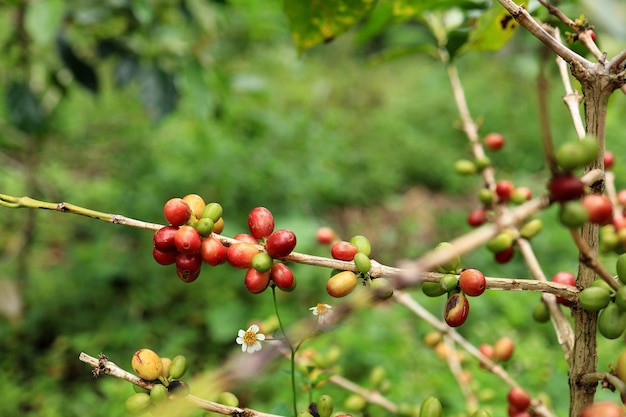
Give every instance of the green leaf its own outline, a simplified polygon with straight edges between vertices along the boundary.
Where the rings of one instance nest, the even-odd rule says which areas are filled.
[[[479,9],[484,7],[485,1],[483,0],[393,0],[393,11],[395,16],[406,18],[417,17],[427,11],[444,10],[453,8],[470,10],[473,9]]]
[[[6,101],[8,112],[10,122],[19,129],[30,134],[38,132],[42,130],[46,118],[43,110],[40,105],[39,100],[27,85],[19,82],[13,82],[7,87],[6,94]]]
[[[65,2],[62,0],[47,0],[43,1],[31,2],[26,9],[25,24],[29,35],[33,42],[39,45],[50,45],[54,40],[62,21],[65,11]]]
[[[308,49],[323,42],[328,42],[357,24],[372,8],[377,0],[284,0],[284,10],[290,22],[292,37],[299,51]]]
[[[470,32],[468,41],[463,50],[478,51],[497,51],[507,44],[514,34],[519,25],[506,10],[497,3],[479,17],[477,23]]]
[[[65,37],[61,35],[57,37],[57,48],[60,56],[63,62],[73,75],[75,80],[93,93],[97,93],[99,86],[98,78],[95,70],[92,66],[77,55]]]

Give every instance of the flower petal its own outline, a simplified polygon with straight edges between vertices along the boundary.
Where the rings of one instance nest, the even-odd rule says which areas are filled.
[[[241,337],[243,337],[245,335],[245,331],[241,329],[238,332],[238,336]]]
[[[264,334],[260,333],[256,334],[256,339],[259,341],[264,341],[266,337]]]
[[[259,328],[258,325],[254,324],[252,325],[248,328],[248,331],[255,332],[253,333],[257,333],[259,332]]]
[[[236,339],[236,343],[242,345],[240,344],[244,344],[243,338],[241,337],[237,337]]]

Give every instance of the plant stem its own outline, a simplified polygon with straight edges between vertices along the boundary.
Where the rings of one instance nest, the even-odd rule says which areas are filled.
[[[275,312],[278,321],[279,327],[286,343],[290,350],[290,369],[291,377],[292,399],[294,417],[296,417],[298,413],[297,410],[297,394],[295,375],[295,355],[301,344],[300,342],[294,349],[294,347],[288,337],[284,328],[279,312],[275,286],[273,284],[271,287],[272,291],[272,295]]]

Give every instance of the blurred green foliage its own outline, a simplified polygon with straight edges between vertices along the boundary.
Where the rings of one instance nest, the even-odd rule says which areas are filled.
[[[414,39],[428,39],[420,26],[400,25],[380,32],[367,25],[298,57],[279,1],[89,2],[80,1],[14,2],[0,7],[0,41],[5,45],[0,60],[1,92],[6,104],[0,108],[0,192],[66,202],[153,222],[162,222],[162,205],[169,198],[195,192],[224,206],[227,236],[246,231],[247,211],[260,204],[273,210],[279,228],[291,228],[298,236],[297,251],[327,255],[314,241],[318,225],[331,225],[346,238],[361,232],[375,242],[374,257],[388,264],[414,256],[468,230],[465,214],[478,205],[479,180],[454,174],[454,160],[468,155],[468,146],[460,130],[444,67],[427,55],[412,55],[370,66],[372,55]],[[89,368],[76,359],[81,350],[95,356],[101,351],[127,370],[134,350],[148,346],[166,357],[184,353],[192,363],[191,374],[201,374],[219,366],[228,354],[237,354],[236,332],[254,320],[272,319],[271,295],[252,296],[243,288],[243,272],[224,266],[204,270],[199,281],[185,286],[171,268],[157,266],[151,258],[151,233],[58,213],[2,209],[0,243],[3,318],[0,322],[0,415],[75,416],[123,416],[123,400],[134,391],[128,384],[109,378],[93,379]],[[366,386],[370,370],[384,365],[392,384],[389,399],[416,404],[431,394],[441,398],[447,416],[464,414],[461,393],[445,362],[421,342],[431,328],[396,305],[360,311],[341,327],[304,345],[322,355],[334,346],[341,348],[340,368],[345,376]],[[481,124],[481,132],[500,131],[508,138],[506,148],[491,156],[500,176],[541,194],[548,175],[541,157],[536,98],[539,48],[526,34],[519,34],[511,46],[493,55],[462,55],[457,62],[472,111]],[[518,342],[516,357],[506,368],[534,394],[548,395],[559,416],[567,410],[567,369],[550,326],[533,324],[530,315],[540,295],[491,291],[472,302],[472,315],[460,330],[473,344],[491,343],[505,334]],[[299,289],[279,297],[284,322],[290,324],[311,314],[303,307],[332,301],[323,290],[328,271],[295,264]],[[548,230],[533,240],[547,275],[576,268],[577,256],[566,231],[554,226],[555,208],[541,214]],[[267,372],[235,390],[247,406],[271,412],[290,402],[289,377],[283,372]],[[475,376],[471,384],[484,404],[499,413],[505,408],[505,387],[471,361],[466,364]],[[555,70],[549,65],[551,123],[557,142],[573,137]],[[489,276],[529,277],[518,255],[510,265],[494,264],[486,248],[465,257],[465,264],[484,269]],[[609,150],[623,147],[620,122],[625,100],[614,98],[608,123]],[[600,341],[600,368],[606,370],[619,348],[618,342]],[[416,289],[415,297],[438,316],[443,300],[427,298]],[[340,405],[348,394],[328,383],[315,393],[329,392]],[[622,187],[625,167],[618,155],[615,171]],[[280,361],[272,369],[287,370],[287,361]],[[385,411],[372,406],[370,415],[385,415]]]

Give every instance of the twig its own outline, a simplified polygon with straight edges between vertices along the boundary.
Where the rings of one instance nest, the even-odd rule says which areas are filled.
[[[83,352],[79,354],[79,360],[92,366],[94,377],[98,377],[102,374],[125,380],[145,389],[151,390],[154,384],[144,380],[131,373],[126,371],[111,361],[104,355],[100,354],[98,359]],[[207,411],[215,412],[223,415],[259,417],[284,417],[279,415],[264,413],[247,408],[243,409],[236,407],[232,407],[210,401],[192,395],[188,395],[184,398],[198,408]]]
[[[570,229],[570,232],[575,243],[579,250],[580,261],[595,271],[595,273],[609,285],[613,289],[617,291],[620,287],[619,284],[608,271],[598,260],[595,252],[591,249],[589,245],[583,238],[579,230],[577,229]]]

